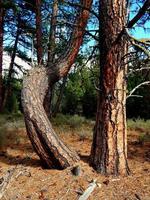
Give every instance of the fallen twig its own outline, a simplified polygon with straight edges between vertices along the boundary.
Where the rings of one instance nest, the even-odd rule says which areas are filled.
[[[95,179],[92,183],[90,183],[88,187],[80,197],[79,200],[87,200],[88,198],[97,186],[101,186],[98,184],[97,183]]]
[[[15,168],[8,170],[5,176],[1,178],[0,189],[0,200],[4,195],[4,194],[6,191],[8,187],[14,173],[15,169]]]

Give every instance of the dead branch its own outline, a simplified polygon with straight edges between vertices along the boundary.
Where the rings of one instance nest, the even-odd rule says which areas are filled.
[[[126,99],[129,99],[127,98],[132,97],[134,92],[142,86],[146,85],[150,85],[150,81],[146,81],[141,83],[131,90],[129,94]]]
[[[150,58],[150,51],[145,48],[142,46],[134,42],[132,42],[133,45],[137,47],[142,51]]]
[[[146,54],[148,57],[149,59],[150,57],[150,52],[147,46],[149,45],[150,44],[150,40],[148,39],[137,39],[132,36],[129,32],[127,28],[125,29],[127,36],[128,36],[130,41],[132,45],[136,47]],[[147,50],[146,48],[147,47]]]
[[[0,180],[0,200],[4,195],[5,193],[8,188],[13,175],[15,171],[15,168],[8,170],[5,176],[0,178],[1,182]]]
[[[88,187],[80,197],[79,200],[87,200],[91,194],[98,185],[96,181],[97,180],[93,180],[93,182],[89,184],[89,186]]]

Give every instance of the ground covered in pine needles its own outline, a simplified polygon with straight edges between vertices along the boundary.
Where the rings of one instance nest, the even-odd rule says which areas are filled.
[[[65,142],[67,144],[72,148],[77,151],[82,160],[78,163],[81,169],[81,176],[75,176],[73,175],[70,168],[62,171],[51,169],[47,170],[42,168],[38,157],[33,150],[31,145],[27,137],[22,118],[13,116],[4,116],[0,116],[0,192],[0,199],[5,200],[74,200],[79,199],[80,195],[85,191],[88,186],[93,180],[97,181],[98,185],[88,199],[95,200],[150,200],[150,129],[150,121],[145,122],[141,120],[137,120],[136,122],[130,120],[128,123],[128,152],[129,164],[131,171],[131,175],[127,177],[114,177],[112,176],[106,177],[96,173],[89,165],[89,157],[92,138],[92,130],[94,123],[90,120],[86,120],[77,116],[71,118],[71,117],[58,116],[53,122],[56,131]],[[5,191],[2,191],[2,187],[6,176],[11,173],[11,177]]]

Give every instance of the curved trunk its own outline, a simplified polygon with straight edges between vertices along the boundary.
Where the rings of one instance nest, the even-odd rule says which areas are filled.
[[[79,157],[65,145],[63,143],[55,133],[49,120],[44,109],[43,102],[44,104],[44,99],[50,85],[52,87],[54,83],[63,77],[67,75],[78,53],[80,47],[82,43],[86,25],[89,16],[89,12],[87,8],[90,9],[93,0],[81,0],[83,5],[86,9],[81,9],[78,15],[75,23],[79,25],[74,28],[69,44],[69,47],[66,52],[67,53],[62,55],[62,56],[53,67],[49,66],[46,68],[42,67],[34,68],[24,80],[23,83],[22,98],[22,102],[27,130],[30,139],[34,148],[39,156],[43,162],[47,167],[54,167],[59,169],[63,169],[71,165],[79,159]]]
[[[49,168],[54,167],[60,169],[66,168],[71,165],[79,159],[79,157],[67,147],[66,147],[55,133],[49,120],[44,109],[43,104],[45,95],[48,89],[49,84],[51,85],[57,80],[57,76],[53,75],[53,71],[51,71],[46,68],[37,68],[29,73],[29,75],[25,78],[23,83],[22,98],[22,104],[24,109],[25,125],[26,123],[27,132],[34,148],[37,153],[45,165]]]

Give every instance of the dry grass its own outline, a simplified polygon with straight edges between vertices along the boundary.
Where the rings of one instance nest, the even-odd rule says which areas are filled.
[[[77,135],[81,140],[88,139],[86,138],[92,139],[93,130],[94,124],[95,122],[91,120],[85,118],[81,116],[75,115],[74,116],[58,114],[56,118],[51,119],[54,128],[57,134],[66,134]],[[0,115],[0,146],[4,146],[7,142],[7,138],[11,138],[18,143],[20,139],[18,134],[16,133],[19,131],[25,128],[23,117],[22,115],[9,115],[3,114],[5,115]],[[136,131],[137,134],[138,132],[138,138],[139,142],[141,142],[150,141],[150,120],[144,121],[143,119],[131,120],[132,119],[128,120],[127,121],[129,135],[129,137],[132,132],[132,131]]]
[[[5,194],[4,198],[2,200],[8,199],[15,200],[54,200],[52,199],[61,200],[66,200],[68,199],[75,200],[79,198],[78,191],[84,190],[88,187],[89,183],[92,179],[96,179],[101,184],[101,188],[97,187],[91,195],[89,200],[114,200],[137,199],[148,200],[150,195],[150,187],[149,183],[150,167],[149,160],[150,162],[149,147],[150,143],[147,139],[145,135],[149,125],[146,125],[145,122],[138,121],[143,128],[142,132],[137,128],[137,124],[130,121],[128,149],[128,155],[129,165],[133,174],[128,177],[105,177],[95,172],[92,167],[89,166],[89,159],[91,143],[92,130],[94,125],[94,122],[75,116],[75,120],[71,120],[74,118],[64,116],[63,121],[61,116],[58,118],[52,120],[54,128],[61,138],[67,145],[75,150],[81,156],[81,161],[78,163],[81,168],[81,176],[77,177],[72,175],[70,168],[62,171],[53,169],[47,170],[42,168],[38,157],[32,148],[24,127],[23,118],[13,117],[5,115],[7,116],[0,116],[0,137],[3,137],[4,142],[3,145],[3,150],[0,155],[0,178],[12,167],[18,166],[18,168],[15,172],[16,174]],[[139,137],[144,137],[144,142],[141,146],[139,142]],[[18,169],[22,170],[18,176]]]

